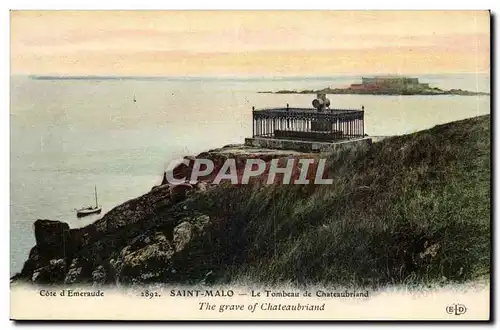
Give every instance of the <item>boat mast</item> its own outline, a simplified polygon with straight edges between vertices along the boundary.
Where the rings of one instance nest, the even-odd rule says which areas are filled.
[[[96,205],[96,209],[98,206],[97,193],[96,186],[95,184],[95,193]]]

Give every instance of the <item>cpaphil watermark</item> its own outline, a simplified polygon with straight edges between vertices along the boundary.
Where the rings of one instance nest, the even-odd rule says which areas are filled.
[[[199,158],[193,159],[184,158],[180,161],[174,161],[169,164],[168,168],[173,169],[165,172],[165,177],[168,183],[175,185],[184,183],[195,184],[201,181],[209,181],[213,184],[219,184],[222,182],[229,182],[232,184],[248,184],[253,180],[257,180],[263,183],[268,184],[280,183],[281,184],[298,184],[302,185],[311,184],[333,184],[333,179],[327,177],[327,159],[301,158],[283,158],[273,159],[266,161],[256,158],[251,158],[243,160],[239,159],[231,158],[226,159],[223,163],[214,161],[210,159]]]

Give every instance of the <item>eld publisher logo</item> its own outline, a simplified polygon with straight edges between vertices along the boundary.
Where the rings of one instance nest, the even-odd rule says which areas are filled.
[[[453,305],[448,305],[446,308],[446,312],[449,314],[460,315],[465,314],[467,311],[467,309],[465,305],[461,304],[451,304]]]

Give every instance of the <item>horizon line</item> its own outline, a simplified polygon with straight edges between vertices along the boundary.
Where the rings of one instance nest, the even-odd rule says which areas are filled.
[[[18,76],[41,80],[46,79],[100,79],[179,79],[208,78],[231,79],[246,79],[250,78],[255,79],[292,78],[312,78],[317,79],[337,77],[381,76],[431,76],[454,75],[490,75],[490,72],[453,72],[431,73],[382,73],[366,72],[364,73],[343,73],[324,75],[305,75],[301,74],[291,75],[162,75],[140,74],[134,75],[126,74],[51,74],[37,74],[15,73],[10,74],[11,77]]]

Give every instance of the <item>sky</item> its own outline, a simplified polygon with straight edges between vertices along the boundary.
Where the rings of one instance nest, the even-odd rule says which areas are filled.
[[[272,76],[356,74],[401,74],[488,73],[490,69],[490,17],[488,11],[11,11],[11,74],[70,75],[208,76]]]

